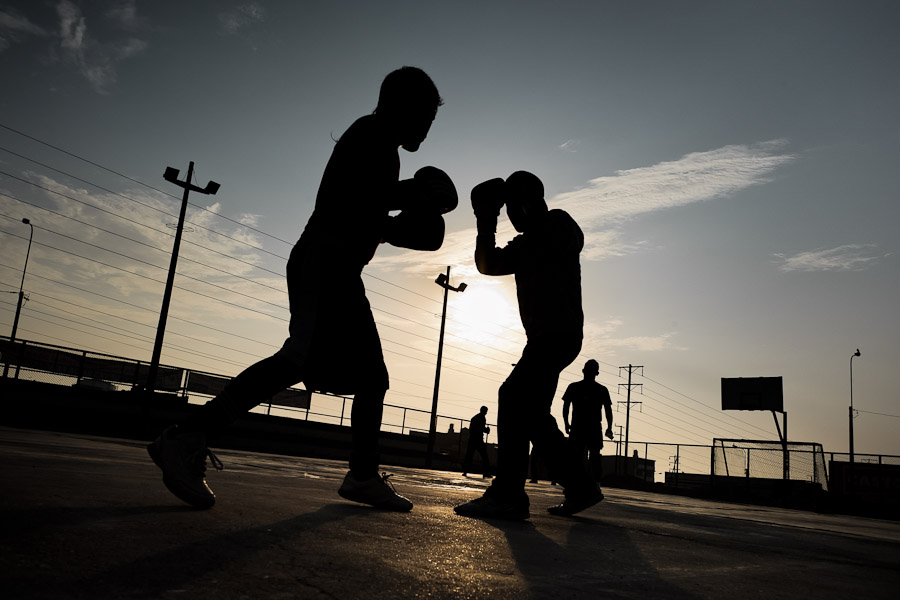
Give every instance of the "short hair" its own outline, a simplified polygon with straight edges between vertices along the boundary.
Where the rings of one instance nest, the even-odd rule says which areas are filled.
[[[435,110],[444,103],[432,79],[422,70],[416,67],[404,66],[387,74],[381,85],[378,102],[375,113],[389,111],[394,107],[408,106],[412,104],[418,104]]]
[[[599,362],[594,359],[590,359],[585,362],[583,370],[588,370],[593,371],[599,373]]]
[[[486,406],[482,406],[481,408],[481,412],[486,412],[488,411],[488,407]]]

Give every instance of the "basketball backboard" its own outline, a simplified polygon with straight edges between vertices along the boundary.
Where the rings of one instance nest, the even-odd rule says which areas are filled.
[[[783,412],[783,389],[782,376],[776,377],[722,378],[722,410],[769,411]]]

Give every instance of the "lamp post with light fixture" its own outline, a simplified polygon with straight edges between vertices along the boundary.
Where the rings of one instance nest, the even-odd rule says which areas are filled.
[[[853,358],[861,356],[860,350],[858,348],[855,353],[850,356],[850,395],[849,418],[849,462],[854,464],[854,440],[853,421],[854,417],[853,400],[853,371],[852,367],[853,363]]]
[[[33,238],[34,227],[28,218],[23,218],[21,222],[30,226],[30,231],[29,240],[18,295],[17,305],[11,332],[10,341],[11,346],[15,342],[21,310],[24,298],[24,284],[28,261]],[[9,364],[8,361],[4,363],[3,377],[7,377]]]
[[[449,282],[450,272],[450,266],[448,266],[445,274],[441,272],[434,282],[444,289],[443,300],[443,306],[439,340],[434,388],[428,440],[426,455],[426,468],[431,468],[432,464],[432,456],[436,437],[437,413],[443,342],[448,298],[448,291],[462,292],[466,289],[467,284],[461,283],[456,287],[451,286]]]
[[[185,181],[178,181],[179,170],[167,166],[163,179],[184,189],[180,212],[170,264],[153,352],[146,385],[146,391],[151,392],[155,389],[167,318],[174,280],[188,202],[189,192],[194,191],[205,194],[215,195],[221,186],[217,182],[209,181],[204,189],[191,184],[195,162],[191,161]]]

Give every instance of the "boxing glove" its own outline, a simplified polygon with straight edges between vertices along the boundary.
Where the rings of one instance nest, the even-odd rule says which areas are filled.
[[[439,214],[445,214],[455,209],[458,204],[458,194],[451,178],[441,169],[431,166],[427,166],[419,169],[412,178],[416,184],[419,197],[412,207],[417,211],[421,210],[435,212]]]
[[[470,193],[471,202],[476,218],[497,218],[505,201],[505,181],[501,178],[495,178],[483,182],[475,186]]]
[[[411,209],[403,211],[397,215],[389,218],[385,232],[384,241],[396,247],[426,251],[438,250],[443,243],[445,228],[444,220],[442,216],[433,211]]]

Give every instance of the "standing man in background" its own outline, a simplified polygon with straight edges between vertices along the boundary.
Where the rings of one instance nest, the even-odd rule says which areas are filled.
[[[570,384],[563,396],[563,415],[565,430],[574,446],[578,449],[581,456],[586,457],[597,482],[602,478],[602,465],[600,452],[603,446],[602,412],[605,411],[607,424],[606,437],[612,440],[614,436],[613,431],[612,402],[607,388],[595,380],[599,372],[599,363],[592,358],[585,363],[582,371],[584,379]],[[573,407],[571,425],[569,419],[570,407]]]

